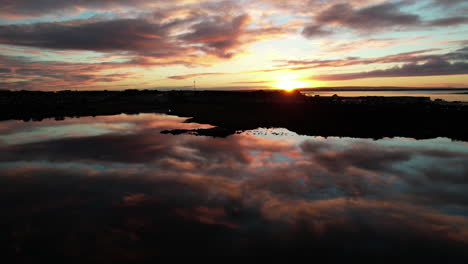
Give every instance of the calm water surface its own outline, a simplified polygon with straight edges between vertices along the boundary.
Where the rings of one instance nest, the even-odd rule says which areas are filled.
[[[396,256],[415,255],[430,262],[440,257],[466,260],[468,249],[468,143],[442,138],[427,140],[396,138],[380,140],[299,136],[284,129],[259,129],[221,138],[215,138],[191,135],[173,135],[159,134],[164,129],[208,128],[212,126],[182,122],[185,118],[156,114],[141,114],[78,118],[61,121],[47,120],[40,122],[0,121],[0,199],[3,213],[0,219],[0,240],[7,255],[28,262],[49,256],[60,259],[92,262],[143,261],[160,254],[283,254],[324,256],[337,259],[370,256]]]
[[[468,102],[468,89],[461,92],[457,91],[332,91],[328,92],[328,91],[305,92],[303,93],[309,96],[313,96],[317,95],[324,96],[332,96],[335,94],[345,97],[373,96],[400,97],[400,96],[423,97],[429,97],[433,100],[440,99],[450,102],[459,101],[464,102]],[[466,92],[467,94],[461,94]]]

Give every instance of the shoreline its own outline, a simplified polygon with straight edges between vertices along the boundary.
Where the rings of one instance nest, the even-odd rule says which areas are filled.
[[[170,91],[166,92],[129,90],[120,92],[9,92],[0,94],[0,120],[40,121],[45,118],[54,118],[59,121],[67,117],[148,113],[163,113],[191,118],[187,121],[213,125],[217,128],[190,131],[172,130],[163,132],[172,134],[189,133],[217,137],[226,137],[240,131],[255,129],[261,127],[282,127],[301,135],[374,138],[395,137],[406,137],[418,139],[445,137],[455,140],[468,141],[468,131],[463,121],[468,115],[468,106],[464,104],[431,101],[428,97],[364,97],[360,98],[344,97],[311,97],[303,95],[299,92],[269,91],[235,92],[207,91]]]

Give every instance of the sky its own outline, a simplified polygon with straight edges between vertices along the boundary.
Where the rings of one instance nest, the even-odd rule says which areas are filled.
[[[451,87],[468,87],[468,0],[353,0],[349,1],[333,0],[223,0],[171,0],[1,0],[0,5],[0,89],[19,90],[100,90],[145,89],[191,89],[194,82],[199,89],[227,89],[231,90],[350,86]]]

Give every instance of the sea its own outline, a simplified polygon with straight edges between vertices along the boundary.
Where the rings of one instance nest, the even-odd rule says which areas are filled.
[[[416,90],[400,91],[307,91],[301,92],[308,96],[313,96],[317,95],[324,96],[332,96],[336,93],[338,96],[347,97],[374,96],[398,97],[402,96],[421,97],[429,97],[433,100],[440,99],[444,100],[448,102],[468,102],[468,89],[465,89],[456,91],[452,90],[426,90],[420,91]]]

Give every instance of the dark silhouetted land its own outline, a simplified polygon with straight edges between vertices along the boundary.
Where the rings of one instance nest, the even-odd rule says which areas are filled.
[[[392,137],[409,137],[418,139],[446,137],[458,140],[468,140],[468,129],[465,124],[468,111],[467,103],[450,103],[440,100],[432,101],[427,97],[356,97],[350,98],[334,96],[330,97],[307,97],[298,92],[270,91],[252,91],[244,92],[222,91],[185,91],[125,90],[127,91],[38,92],[22,91],[18,92],[4,91],[0,92],[0,120],[14,119],[28,121],[39,121],[45,118],[55,118],[59,120],[69,117],[108,115],[124,113],[134,114],[144,112],[167,113],[180,116],[191,117],[188,121],[214,125],[217,128],[193,131],[181,130],[163,131],[175,134],[188,132],[204,135],[224,137],[243,130],[255,129],[259,127],[282,127],[303,135],[373,138]]]

